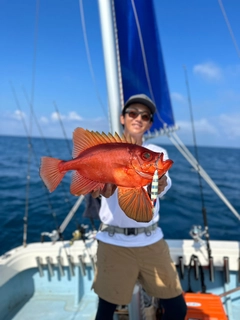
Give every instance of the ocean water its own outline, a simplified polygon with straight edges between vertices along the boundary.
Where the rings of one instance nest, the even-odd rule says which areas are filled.
[[[22,245],[23,239],[23,218],[28,211],[28,226],[27,239],[28,243],[41,241],[41,232],[50,232],[60,226],[62,222],[77,199],[69,193],[71,175],[67,174],[62,183],[51,195],[45,188],[39,176],[39,166],[41,156],[48,155],[66,160],[72,158],[66,140],[62,139],[47,139],[33,138],[30,148],[27,138],[19,137],[0,136],[0,255],[13,248]],[[170,169],[170,175],[173,183],[172,187],[161,202],[161,214],[160,223],[166,239],[190,239],[189,231],[194,224],[203,226],[202,207],[198,176],[191,166],[173,145],[164,145],[175,165]],[[238,212],[240,213],[240,149],[198,147],[199,161],[200,163]],[[204,203],[206,209],[211,240],[233,240],[240,241],[240,222],[207,184],[204,180],[202,180]],[[72,239],[72,234],[80,223],[91,225],[90,221],[82,216],[85,206],[84,201],[63,234],[64,239]],[[29,175],[30,183],[28,188],[27,179]],[[95,226],[98,227],[99,221],[95,220]],[[194,152],[191,146],[189,151]]]

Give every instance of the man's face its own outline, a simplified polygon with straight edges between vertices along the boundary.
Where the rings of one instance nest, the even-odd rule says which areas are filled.
[[[149,130],[152,124],[151,119],[151,113],[149,108],[144,105],[137,103],[129,106],[126,110],[126,111],[125,115],[120,117],[121,124],[125,125],[124,126],[124,131],[134,136],[141,136],[148,130]],[[135,118],[131,116],[136,116]],[[132,113],[130,112],[133,111]]]

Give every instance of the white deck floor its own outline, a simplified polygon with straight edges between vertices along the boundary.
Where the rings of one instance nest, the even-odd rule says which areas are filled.
[[[1,319],[4,320],[51,320],[55,319],[60,320],[94,320],[95,318],[97,302],[97,298],[95,294],[84,295],[79,305],[75,307],[73,306],[74,302],[69,295],[53,296],[55,295],[48,296],[44,296],[35,294],[27,301],[22,301],[18,306],[14,308],[7,318]]]

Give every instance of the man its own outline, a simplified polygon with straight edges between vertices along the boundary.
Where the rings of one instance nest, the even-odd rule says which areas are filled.
[[[99,241],[97,257],[97,269],[93,285],[94,291],[99,295],[99,302],[96,320],[112,320],[116,305],[125,305],[130,303],[132,296],[134,286],[138,280],[147,293],[151,296],[159,298],[164,309],[164,314],[163,319],[168,320],[184,320],[186,312],[186,305],[182,295],[182,290],[175,267],[170,257],[168,245],[163,238],[162,232],[158,225],[160,204],[158,198],[156,203],[152,221],[145,223],[133,220],[126,216],[119,206],[117,196],[117,186],[107,183],[101,192],[97,191],[92,192],[93,198],[103,194],[99,215],[103,225],[97,235]],[[155,104],[145,95],[139,94],[129,98],[124,107],[120,119],[123,126],[125,135],[133,137],[136,143],[154,151],[164,153],[164,159],[168,158],[167,152],[158,146],[151,144],[143,143],[143,134],[150,129],[153,121],[153,116],[156,110]],[[159,181],[158,193],[160,198],[166,193],[171,186],[171,180],[167,172]],[[150,193],[150,185],[146,187]]]

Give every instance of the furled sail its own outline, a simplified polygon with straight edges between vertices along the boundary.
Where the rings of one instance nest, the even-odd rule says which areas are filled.
[[[161,48],[154,8],[152,0],[115,0],[115,11],[117,35],[122,83],[122,91],[125,101],[132,95],[139,93],[144,93],[150,97],[155,103],[157,107],[157,113],[155,116],[153,125],[151,129],[152,133],[164,128],[174,128],[174,117],[171,104],[166,76]]]

